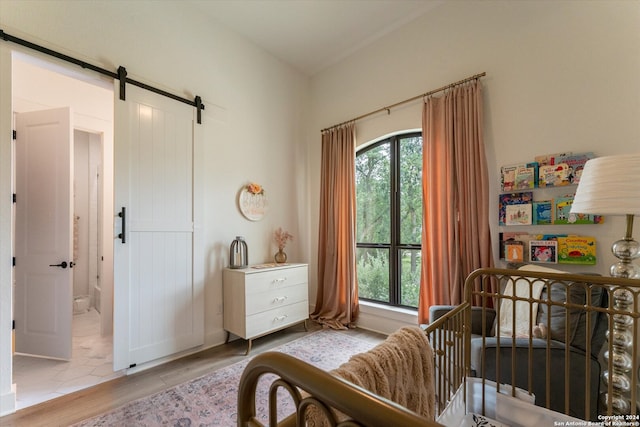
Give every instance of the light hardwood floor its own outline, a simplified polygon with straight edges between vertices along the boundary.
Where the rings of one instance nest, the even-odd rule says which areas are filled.
[[[239,339],[132,375],[120,377],[104,383],[20,410],[15,413],[0,418],[0,426],[5,427],[21,426],[30,427],[40,427],[67,426],[93,416],[112,410],[126,403],[152,394],[240,361],[245,359],[246,341]],[[299,325],[253,340],[251,355],[259,354],[320,329],[314,322],[308,321],[308,331]],[[360,329],[351,329],[341,332],[377,343],[385,339],[384,335]]]

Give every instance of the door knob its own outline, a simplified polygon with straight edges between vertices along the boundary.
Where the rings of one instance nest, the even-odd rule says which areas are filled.
[[[48,266],[56,267],[60,267],[64,269],[65,268],[68,266],[68,263],[65,261],[62,262],[58,264],[50,265]]]

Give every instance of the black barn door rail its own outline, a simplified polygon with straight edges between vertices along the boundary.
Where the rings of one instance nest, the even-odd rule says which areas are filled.
[[[125,89],[126,83],[136,86],[155,93],[192,106],[197,109],[197,123],[201,125],[201,112],[205,107],[200,96],[195,96],[195,100],[190,100],[135,80],[128,78],[126,68],[121,65],[116,72],[111,71],[61,53],[25,40],[8,34],[0,28],[0,38],[5,41],[12,42],[65,61],[81,67],[87,69],[94,71],[120,81],[120,99],[125,101]]]

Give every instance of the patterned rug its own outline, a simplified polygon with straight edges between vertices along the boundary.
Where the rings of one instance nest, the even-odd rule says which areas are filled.
[[[140,427],[163,426],[188,427],[203,426],[236,426],[237,394],[240,377],[251,357],[242,361],[150,396],[126,404],[112,411],[75,424],[74,427],[113,426]],[[273,349],[296,357],[324,370],[332,370],[348,360],[350,356],[371,349],[375,344],[332,330],[321,330]],[[274,376],[267,375],[260,379],[256,394],[256,409],[259,419],[264,425],[268,425],[268,385]],[[283,392],[278,401],[278,416],[279,420],[294,412],[293,401]]]

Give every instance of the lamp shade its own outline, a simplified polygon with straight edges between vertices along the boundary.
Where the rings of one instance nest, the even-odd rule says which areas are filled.
[[[582,172],[570,213],[606,215],[640,215],[640,153],[595,158],[587,161]]]

